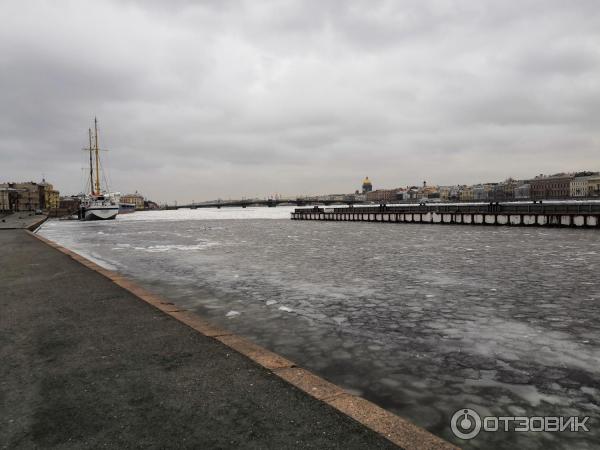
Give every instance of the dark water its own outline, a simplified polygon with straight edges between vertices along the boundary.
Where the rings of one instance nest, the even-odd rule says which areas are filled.
[[[286,218],[289,210],[273,210],[136,213],[111,222],[49,222],[41,234],[140,281],[183,307],[197,311],[235,333],[242,334],[334,382],[466,448],[597,448],[600,444],[600,235],[597,230],[544,229],[435,225],[315,222],[255,218],[263,215]],[[483,433],[469,442],[454,439],[448,423],[453,413],[460,408],[472,408],[483,416],[588,416],[589,433]]]

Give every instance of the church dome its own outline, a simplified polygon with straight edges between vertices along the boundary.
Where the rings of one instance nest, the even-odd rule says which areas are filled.
[[[371,192],[372,190],[372,184],[368,177],[366,177],[363,181],[362,187],[363,193]]]

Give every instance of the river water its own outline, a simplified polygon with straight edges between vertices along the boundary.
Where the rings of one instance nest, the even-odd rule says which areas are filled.
[[[186,309],[194,310],[218,324],[287,357],[339,385],[465,448],[597,448],[600,444],[600,237],[598,230],[586,230],[438,225],[289,221],[290,207],[139,212],[103,222],[48,221],[40,234],[129,277]],[[586,424],[590,431],[553,433],[483,432],[468,442],[453,437],[449,418],[460,408],[471,408],[483,416],[590,416]]]

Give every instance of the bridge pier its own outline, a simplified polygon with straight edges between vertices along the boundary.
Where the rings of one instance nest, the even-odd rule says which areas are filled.
[[[293,220],[347,221],[411,223],[443,224],[450,225],[523,226],[543,226],[581,228],[600,228],[600,204],[569,204],[547,205],[524,203],[526,204],[464,205],[420,205],[382,206],[343,208],[324,208],[318,207],[302,209],[296,209],[292,214]]]

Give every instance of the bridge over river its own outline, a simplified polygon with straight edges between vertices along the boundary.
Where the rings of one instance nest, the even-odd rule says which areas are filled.
[[[258,206],[275,207],[279,205],[294,205],[298,206],[315,205],[352,205],[360,203],[364,203],[364,201],[360,201],[350,197],[343,199],[321,199],[314,197],[305,197],[293,199],[249,199],[218,201],[202,203],[194,203],[178,205],[169,205],[165,208],[170,210],[186,208],[189,209],[208,208],[239,207],[244,208],[254,206]]]
[[[600,202],[581,202],[577,201],[541,202],[531,202],[456,204],[384,205],[335,208],[324,208],[317,206],[310,208],[298,208],[291,215],[292,220],[351,221],[427,223],[435,224],[503,225],[524,226],[556,226],[586,228],[600,228]]]

